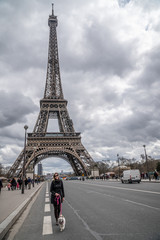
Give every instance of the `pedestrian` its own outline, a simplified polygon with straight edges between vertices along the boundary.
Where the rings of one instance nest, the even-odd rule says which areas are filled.
[[[19,189],[19,182],[17,180],[17,184],[16,187],[18,191]]]
[[[31,189],[31,179],[32,178],[28,177],[28,189]]]
[[[33,178],[32,181],[31,179],[32,187],[34,187],[34,182],[35,182]]]
[[[16,190],[17,183],[15,179],[16,178],[12,178],[11,183],[11,188],[13,190],[11,191]]]
[[[61,208],[61,204],[64,200],[64,195],[65,197],[63,183],[61,179],[59,177],[58,173],[55,173],[54,175],[54,179],[52,181],[50,189],[51,195],[51,203],[53,204],[54,208],[54,213],[56,221],[56,225],[58,225],[58,219],[60,214]]]
[[[156,169],[154,173],[155,180],[158,180],[158,173]]]
[[[25,184],[25,189],[27,189],[28,181],[28,179],[26,177],[24,182]]]
[[[19,189],[21,190],[22,183],[22,179],[20,177],[17,181],[19,184]]]
[[[0,178],[0,194],[1,192],[1,188],[3,188],[2,180]]]
[[[7,185],[8,191],[12,190],[11,189],[11,182],[9,181]]]

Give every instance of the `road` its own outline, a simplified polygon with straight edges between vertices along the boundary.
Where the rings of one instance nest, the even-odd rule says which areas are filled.
[[[17,232],[12,230],[9,236],[4,239],[25,240],[49,239],[64,240],[124,240],[160,240],[160,183],[121,184],[121,182],[117,182],[94,180],[87,180],[85,181],[64,181],[64,185],[66,197],[62,207],[62,211],[66,219],[66,226],[65,231],[61,232],[59,231],[59,227],[56,226],[53,211],[53,207],[49,202],[49,196],[48,191],[50,183],[45,183],[35,201],[31,207],[27,216]]]

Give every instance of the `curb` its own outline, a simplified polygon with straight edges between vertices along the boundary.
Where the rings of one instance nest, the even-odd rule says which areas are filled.
[[[22,204],[7,217],[0,225],[0,240],[2,240],[12,226],[20,216],[31,201],[38,191],[39,191],[43,184],[39,186],[36,190],[36,191],[31,194]]]
[[[146,181],[148,180],[143,180],[140,182],[147,183],[160,183],[159,179],[158,181],[154,180],[148,181],[150,180]]]

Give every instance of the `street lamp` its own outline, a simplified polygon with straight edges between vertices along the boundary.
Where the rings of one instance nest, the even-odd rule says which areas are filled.
[[[24,194],[24,186],[25,174],[26,176],[25,171],[26,157],[26,139],[28,126],[26,124],[24,127],[25,131],[25,135],[24,148],[24,159],[23,163],[22,178],[22,192],[20,193]]]
[[[119,154],[117,154],[118,165],[119,169],[119,179],[120,177],[120,169],[119,158]]]
[[[146,145],[143,145],[144,149],[146,162],[147,166],[147,175],[148,173],[148,163],[146,150]],[[149,178],[149,175],[148,176]]]
[[[33,169],[33,188],[35,185],[34,186],[35,183],[35,155],[36,147],[34,147],[34,156]]]

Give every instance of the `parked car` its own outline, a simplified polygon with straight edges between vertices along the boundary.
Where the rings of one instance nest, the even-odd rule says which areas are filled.
[[[137,169],[133,169],[135,170],[127,170],[123,171],[123,175],[121,179],[121,182],[124,183],[131,183],[136,182],[140,183],[141,182],[141,178],[140,171]]]
[[[75,176],[73,177],[67,177],[66,180],[79,180],[79,178]]]

